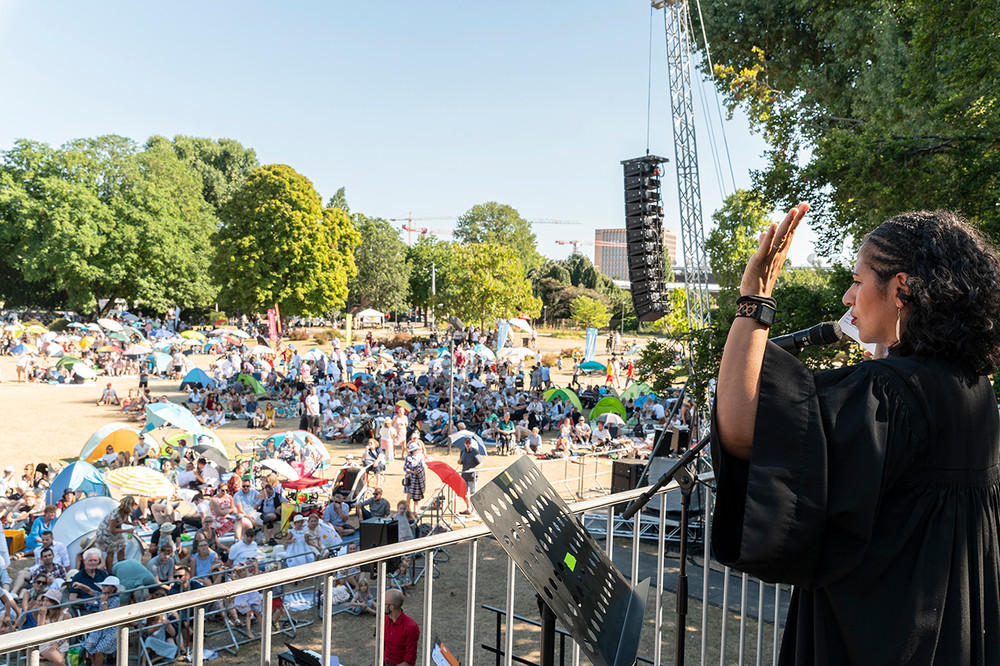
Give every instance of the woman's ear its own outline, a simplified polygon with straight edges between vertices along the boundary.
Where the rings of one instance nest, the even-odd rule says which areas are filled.
[[[907,273],[900,272],[893,278],[896,288],[896,305],[897,309],[901,309],[912,300],[912,293],[910,287],[906,284],[909,277]]]

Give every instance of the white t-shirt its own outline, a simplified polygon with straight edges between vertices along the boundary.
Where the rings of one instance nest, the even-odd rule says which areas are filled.
[[[229,560],[233,565],[238,564],[247,559],[252,558],[257,558],[259,554],[257,543],[253,542],[248,545],[241,540],[231,546],[228,553]]]
[[[310,416],[319,416],[320,412],[319,402],[318,398],[315,394],[311,394],[306,397],[305,404],[306,414]]]
[[[605,428],[600,428],[600,427],[591,433],[591,439],[596,443],[603,443],[611,439],[611,435],[609,431]]]

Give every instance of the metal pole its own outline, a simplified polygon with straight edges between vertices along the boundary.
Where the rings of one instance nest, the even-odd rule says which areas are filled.
[[[271,656],[272,638],[271,631],[273,612],[273,587],[264,591],[263,595],[260,632],[261,632],[260,660],[261,666],[271,666]]]
[[[203,662],[204,642],[205,610],[205,606],[198,606],[194,612],[194,619],[191,662],[195,666],[202,666]]]
[[[449,351],[449,400],[448,404],[449,408],[449,414],[448,431],[454,424],[454,387],[454,366],[455,362],[454,343],[453,337],[449,335],[449,343],[448,347]],[[447,438],[448,442],[447,447],[447,454],[451,454],[452,443],[450,435]]]
[[[117,666],[128,666],[129,660],[129,626],[118,626],[118,643],[117,658],[116,660]]]
[[[435,550],[428,550],[423,553],[425,571],[424,610],[424,631],[426,638],[424,642],[424,664],[428,666],[432,665],[432,650],[434,646],[432,622],[432,609],[433,573]]]
[[[468,583],[467,602],[467,627],[466,634],[467,638],[465,660],[466,666],[473,666],[475,626],[476,590],[478,547],[478,540],[471,540],[469,544]]]
[[[333,576],[328,575],[323,578],[323,586],[322,613],[323,617],[322,638],[322,664],[329,664],[332,647],[332,616],[334,580]]]

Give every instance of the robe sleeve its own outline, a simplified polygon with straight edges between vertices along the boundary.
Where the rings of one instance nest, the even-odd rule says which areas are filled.
[[[712,547],[719,562],[771,582],[791,583],[810,589],[838,579],[855,568],[865,554],[882,492],[900,475],[918,440],[925,439],[926,428],[916,400],[902,376],[887,363],[872,361],[815,375],[791,355],[769,342],[765,353],[751,459],[747,462],[727,455],[713,429],[712,454],[717,480],[717,500],[712,529]]]

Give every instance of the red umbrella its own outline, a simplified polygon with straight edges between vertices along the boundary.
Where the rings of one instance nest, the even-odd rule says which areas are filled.
[[[432,471],[447,485],[454,490],[457,495],[468,502],[466,483],[459,473],[445,462],[437,461],[428,461],[424,464]]]
[[[345,382],[336,387],[339,389],[346,388],[354,392],[358,392],[358,387],[352,383]]]

